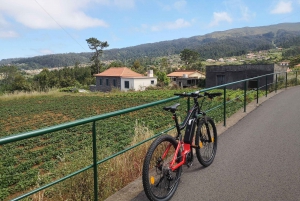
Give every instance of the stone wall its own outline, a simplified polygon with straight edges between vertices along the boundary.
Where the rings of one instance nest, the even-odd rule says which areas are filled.
[[[100,91],[105,92],[111,91],[114,88],[119,88],[120,90],[121,86],[121,78],[119,77],[96,77],[96,91]],[[115,80],[116,84],[116,86],[113,85],[113,80]],[[102,80],[100,86],[100,79]],[[108,85],[106,81],[106,80],[108,80]]]

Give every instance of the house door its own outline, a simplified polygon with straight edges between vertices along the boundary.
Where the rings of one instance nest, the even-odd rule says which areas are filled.
[[[179,87],[182,88],[182,82],[179,82]]]
[[[217,86],[220,85],[225,84],[225,75],[217,75]]]

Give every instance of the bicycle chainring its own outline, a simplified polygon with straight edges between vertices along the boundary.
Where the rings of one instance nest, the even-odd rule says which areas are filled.
[[[186,158],[187,162],[186,165],[189,167],[191,167],[193,163],[193,154],[191,150],[188,154],[187,152]]]

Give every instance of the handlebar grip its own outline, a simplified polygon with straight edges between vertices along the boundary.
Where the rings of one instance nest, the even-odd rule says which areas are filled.
[[[203,95],[198,92],[200,91],[197,91],[193,93],[182,93],[180,94],[176,93],[173,95],[184,97],[191,97],[198,98],[206,96],[211,99],[217,96],[221,96],[223,94],[221,93],[212,93],[204,92],[204,94]]]
[[[221,96],[223,94],[221,93],[209,93],[205,92],[204,95],[205,96],[207,96],[211,99],[217,96]]]

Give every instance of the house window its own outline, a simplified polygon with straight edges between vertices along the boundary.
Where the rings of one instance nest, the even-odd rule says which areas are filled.
[[[102,79],[100,79],[99,82],[100,85],[102,85]]]
[[[225,84],[225,75],[217,75],[217,85],[220,85]]]
[[[106,79],[106,86],[109,86],[109,79]]]
[[[151,84],[153,85],[154,84],[154,80],[151,80]]]
[[[126,89],[129,89],[129,81],[125,81],[124,84]]]
[[[116,79],[113,79],[113,86],[116,87]]]

